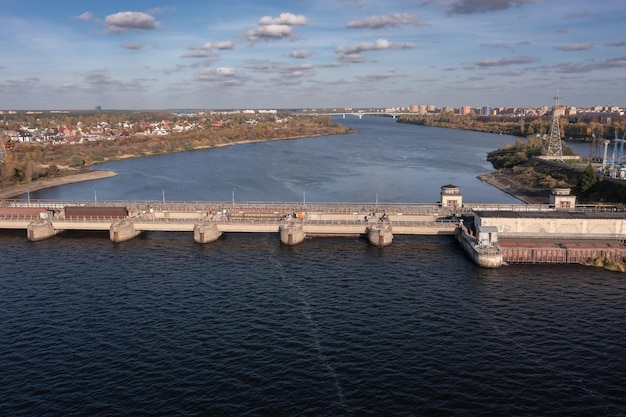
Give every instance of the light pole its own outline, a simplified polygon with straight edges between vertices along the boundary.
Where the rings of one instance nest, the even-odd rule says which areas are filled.
[[[97,195],[95,187],[94,190],[94,203],[97,204]]]
[[[232,191],[232,208],[234,211],[235,199],[235,188],[233,188]]]
[[[376,198],[375,203],[376,211],[378,211],[378,203],[379,201],[378,190],[376,190]]]

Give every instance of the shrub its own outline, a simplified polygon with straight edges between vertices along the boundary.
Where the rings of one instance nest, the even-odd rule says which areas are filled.
[[[68,166],[71,167],[80,167],[84,166],[85,163],[83,159],[80,155],[73,155],[70,159],[68,163]]]

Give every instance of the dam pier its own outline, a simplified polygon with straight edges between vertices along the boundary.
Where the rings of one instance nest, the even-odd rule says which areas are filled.
[[[547,204],[492,204],[464,203],[458,186],[451,185],[441,186],[441,200],[432,204],[402,203],[360,203],[194,202],[115,201],[105,202],[30,200],[0,200],[0,229],[24,229],[29,241],[40,241],[71,230],[108,232],[111,242],[124,242],[146,232],[189,232],[196,243],[205,244],[216,241],[225,233],[275,233],[284,245],[297,245],[309,238],[339,236],[362,236],[372,245],[382,248],[391,245],[395,235],[453,235],[476,265],[493,268],[509,263],[578,263],[601,257],[620,263],[626,259],[626,211],[615,207],[578,205],[568,189],[554,189]]]

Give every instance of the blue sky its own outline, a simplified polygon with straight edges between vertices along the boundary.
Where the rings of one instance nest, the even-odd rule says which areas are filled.
[[[404,107],[413,104],[433,104],[437,106],[503,106],[534,107],[552,104],[557,87],[563,104],[579,107],[598,105],[626,106],[626,8],[622,0],[307,0],[244,1],[156,0],[98,1],[0,0],[0,109],[120,109],[235,108]]]

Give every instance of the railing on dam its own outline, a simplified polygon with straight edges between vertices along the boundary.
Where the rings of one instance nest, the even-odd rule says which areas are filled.
[[[225,211],[232,214],[241,214],[251,212],[273,214],[277,215],[301,211],[306,212],[319,212],[329,214],[385,213],[399,215],[435,215],[441,218],[453,215],[470,215],[477,211],[504,211],[527,212],[540,212],[555,211],[554,207],[548,204],[502,204],[480,203],[464,203],[459,207],[444,207],[437,203],[394,203],[372,202],[308,202],[302,201],[282,202],[260,201],[180,201],[136,200],[41,200],[32,199],[24,200],[8,199],[0,201],[0,207],[37,207],[45,209],[62,209],[67,206],[78,207],[125,207],[134,214],[155,211],[172,213],[181,212],[216,213]],[[565,211],[588,212],[602,212],[624,210],[613,206],[591,205],[579,205]]]
[[[295,211],[310,211],[340,214],[348,214],[366,212],[387,212],[397,214],[428,214],[437,213],[445,216],[454,212],[453,208],[442,207],[435,203],[398,203],[354,202],[301,202],[232,201],[169,201],[147,200],[111,200],[107,201],[95,200],[32,200],[0,200],[0,206],[17,207],[36,207],[58,209],[68,206],[91,207],[97,206],[102,207],[126,207],[130,210],[141,211],[152,209],[167,212],[174,212],[211,211],[215,212],[225,210],[229,212],[248,211],[253,210],[258,212],[275,213],[285,213]]]

